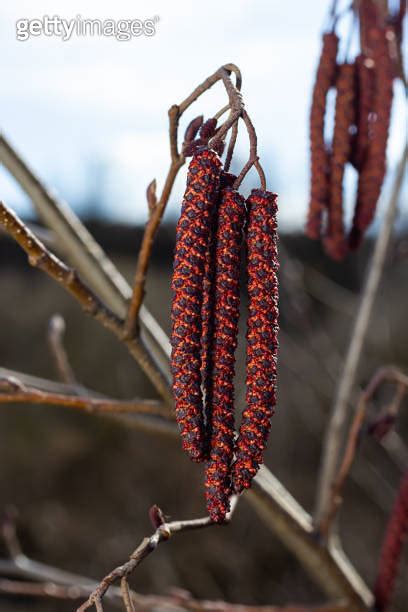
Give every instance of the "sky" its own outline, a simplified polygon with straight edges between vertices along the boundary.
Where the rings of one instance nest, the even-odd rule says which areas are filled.
[[[304,224],[308,195],[308,112],[322,29],[327,17],[328,2],[321,0],[291,3],[274,0],[208,0],[140,1],[118,0],[114,3],[98,0],[42,1],[15,0],[2,6],[0,14],[1,94],[1,129],[44,182],[72,205],[80,215],[86,213],[85,207],[94,202],[94,212],[119,222],[142,223],[147,215],[145,188],[156,177],[160,190],[169,162],[167,127],[167,110],[173,104],[181,101],[202,81],[224,63],[233,62],[240,67],[243,77],[243,97],[258,134],[260,156],[267,174],[268,187],[280,195],[280,227],[299,230]],[[156,34],[119,41],[112,37],[83,37],[73,35],[67,42],[56,36],[37,36],[21,42],[16,37],[16,21],[23,19],[42,19],[44,15],[70,19],[78,17],[93,19],[154,19]],[[402,87],[398,87],[389,150],[389,162],[392,169],[401,152],[405,133]],[[227,101],[219,84],[191,107],[182,123],[181,135],[186,124],[197,114],[212,115]],[[0,169],[0,195],[22,215],[31,212],[30,202],[4,170]],[[179,209],[185,170],[180,173],[166,214],[175,215]],[[237,151],[237,164],[247,157],[247,141],[242,133]],[[347,182],[350,207],[353,197],[353,177],[349,174]],[[257,183],[253,173],[243,187],[246,191]],[[346,18],[341,25],[344,32],[349,24]]]

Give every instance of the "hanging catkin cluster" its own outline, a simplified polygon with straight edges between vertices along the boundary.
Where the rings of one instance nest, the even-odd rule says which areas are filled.
[[[253,190],[247,202],[233,186],[236,177],[224,171],[217,153],[202,144],[208,129],[214,134],[215,124],[207,121],[202,127],[198,141],[189,147],[193,156],[188,169],[187,184],[177,229],[172,286],[173,291],[172,314],[172,370],[176,417],[181,434],[183,447],[194,461],[205,461],[205,493],[208,512],[213,521],[222,523],[229,509],[229,496],[249,486],[262,460],[276,400],[276,373],[278,318],[276,195],[264,190]],[[237,345],[240,304],[241,247],[245,236],[247,244],[248,290],[249,306],[247,340],[246,406],[238,437],[235,442],[234,393],[235,353]]]
[[[306,228],[307,235],[315,240],[321,238],[326,252],[335,260],[342,260],[349,250],[357,249],[374,217],[386,170],[386,153],[393,96],[393,80],[398,74],[401,22],[404,13],[402,1],[400,10],[387,21],[375,2],[371,0],[361,0],[358,10],[362,51],[353,62],[338,62],[338,51],[339,41],[334,31],[323,34],[323,44],[314,87],[310,116],[311,179],[309,210]],[[345,170],[348,163],[353,165],[358,174],[357,196],[351,228],[347,232],[344,224],[343,183]],[[336,96],[332,136],[328,139],[325,127],[327,95],[331,88],[335,88]]]

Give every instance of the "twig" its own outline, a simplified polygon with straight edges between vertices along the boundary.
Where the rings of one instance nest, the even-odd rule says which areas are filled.
[[[248,133],[250,144],[250,155],[248,160],[234,184],[234,188],[238,189],[251,167],[254,166],[258,173],[260,180],[262,189],[266,190],[266,180],[264,172],[259,160],[257,152],[257,136],[253,125],[247,112],[244,110],[242,114],[242,118],[246,126]]]
[[[34,387],[28,387],[24,385],[17,379],[9,377],[10,378],[0,378],[0,403],[24,403],[61,406],[91,413],[100,414],[137,414],[159,416],[165,419],[171,420],[172,416],[169,411],[168,407],[163,403],[153,400],[148,400],[134,399],[129,401],[95,398],[87,396],[83,396],[55,393],[43,391]]]
[[[0,223],[24,250],[27,254],[31,265],[39,268],[64,287],[79,303],[85,311],[92,316],[121,340],[123,340],[123,322],[97,298],[95,294],[81,280],[74,269],[68,267],[50,252],[46,248],[28,229],[24,224],[5,204],[0,202]],[[139,339],[124,340],[129,351],[147,374],[166,403],[170,406],[172,405],[172,397],[170,389],[166,381],[157,369]]]
[[[205,518],[165,523],[160,524],[152,535],[143,539],[141,543],[130,556],[128,561],[116,568],[107,575],[84,603],[78,608],[77,612],[83,612],[93,606],[102,605],[102,600],[111,585],[119,580],[123,583],[142,561],[154,551],[160,543],[168,541],[174,534],[189,530],[193,530],[200,529],[216,525],[209,517],[203,517]],[[230,520],[238,499],[236,497],[231,503],[231,511],[226,520]]]
[[[320,524],[320,533],[323,538],[327,538],[337,512],[342,502],[342,492],[354,460],[361,432],[365,421],[367,409],[367,405],[381,384],[386,381],[391,382],[397,385],[396,395],[393,402],[382,417],[387,416],[394,419],[397,413],[402,399],[408,388],[408,377],[397,369],[392,367],[385,367],[378,370],[372,378],[365,390],[361,392],[356,412],[351,425],[342,461],[332,487],[328,509]]]
[[[369,268],[366,282],[351,335],[351,339],[348,349],[339,383],[331,417],[329,423],[323,451],[322,465],[319,480],[316,503],[315,522],[318,529],[322,518],[327,514],[331,491],[337,468],[347,421],[350,410],[349,404],[356,377],[357,371],[381,276],[384,268],[387,250],[395,218],[407,159],[407,148],[405,148],[397,170],[392,191],[384,220],[378,234]]]
[[[55,362],[56,368],[60,378],[61,382],[73,387],[77,387],[77,382],[73,370],[71,366],[64,346],[63,339],[66,327],[64,318],[60,314],[56,314],[51,317],[49,324],[47,337],[50,350]]]

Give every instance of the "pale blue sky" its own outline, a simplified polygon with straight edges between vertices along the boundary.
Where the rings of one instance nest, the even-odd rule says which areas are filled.
[[[275,0],[214,0],[140,1],[118,0],[114,3],[97,0],[45,1],[16,0],[1,9],[0,40],[2,94],[0,104],[2,129],[42,178],[80,211],[80,203],[92,193],[100,195],[104,212],[121,221],[143,221],[146,214],[145,187],[156,176],[160,186],[168,163],[167,110],[171,104],[180,101],[201,81],[223,63],[231,61],[239,65],[243,75],[243,95],[258,132],[260,153],[269,179],[269,187],[280,194],[280,218],[282,227],[302,226],[306,212],[308,167],[307,117],[314,72],[320,46],[320,32],[325,19],[327,2],[322,0],[287,2]],[[159,16],[156,36],[123,42],[108,38],[74,38],[64,43],[57,38],[42,37],[23,42],[16,41],[15,23],[17,19],[57,15],[69,19],[80,15],[87,18],[143,19]],[[4,171],[0,171],[0,195],[24,214],[30,204]],[[400,90],[389,153],[392,165],[401,150],[405,131],[402,116],[403,96]],[[225,100],[220,86],[191,108],[187,120],[200,113],[213,114]],[[177,211],[183,179],[181,175],[169,209]],[[237,153],[242,158],[246,155],[244,138]]]

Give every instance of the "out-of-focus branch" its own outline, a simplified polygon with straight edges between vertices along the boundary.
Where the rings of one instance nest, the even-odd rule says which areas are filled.
[[[72,387],[77,387],[77,382],[66,352],[63,340],[66,326],[64,318],[60,314],[56,314],[51,317],[49,324],[47,337],[50,350],[55,363],[57,372],[61,381]]]
[[[384,220],[378,234],[368,271],[366,283],[363,291],[352,331],[351,337],[338,386],[335,400],[324,443],[321,472],[319,478],[315,516],[315,522],[318,530],[323,517],[327,514],[331,492],[339,460],[347,422],[350,412],[350,398],[354,385],[366,335],[385,262],[388,245],[390,240],[394,223],[407,160],[407,149],[406,147],[398,166]]]
[[[28,387],[16,378],[7,377],[9,378],[0,378],[0,403],[23,403],[60,406],[70,408],[89,413],[102,414],[137,414],[159,416],[165,419],[172,420],[168,407],[163,403],[153,400],[132,399],[128,401],[96,398],[88,396],[83,396],[48,392],[32,387]]]
[[[315,535],[311,518],[266,467],[262,466],[255,478],[253,487],[248,491],[247,498],[253,504],[255,509],[266,525],[287,547],[296,557],[311,577],[322,589],[328,597],[335,599],[342,599],[348,602],[348,611],[366,611],[372,605],[373,597],[370,591],[337,544],[331,542],[328,546],[323,542],[318,540]]]
[[[105,306],[83,282],[74,269],[68,267],[53,254],[49,252],[46,248],[28,229],[24,224],[4,203],[0,203],[0,223],[24,250],[27,254],[31,265],[39,268],[64,287],[79,303],[86,312],[91,315],[120,339],[123,340],[123,321],[116,316],[109,308]],[[169,386],[159,370],[157,369],[138,339],[124,340],[127,348],[149,377],[164,400],[168,405],[172,406],[172,396]]]
[[[294,605],[284,606],[256,606],[237,604],[233,604],[223,601],[198,600],[193,598],[190,593],[175,588],[168,596],[150,595],[142,595],[129,590],[130,603],[145,611],[156,610],[179,612],[183,610],[190,612],[285,612],[347,612],[347,604],[336,603],[319,606],[298,606]],[[40,583],[4,579],[0,579],[0,593],[11,595],[30,597],[37,597],[49,599],[77,600],[89,595],[89,588],[81,586],[64,586],[46,582]],[[109,603],[119,607],[123,602],[118,596]]]
[[[363,426],[365,421],[367,410],[367,406],[373,397],[380,385],[384,382],[392,382],[397,386],[396,393],[393,401],[386,411],[380,418],[375,420],[375,426],[379,428],[381,420],[386,428],[390,427],[389,419],[394,422],[402,400],[408,389],[408,377],[396,368],[392,367],[383,367],[377,371],[365,389],[361,393],[356,412],[351,425],[342,461],[332,487],[329,506],[326,514],[322,519],[320,526],[320,532],[324,539],[327,537],[337,512],[342,502],[342,492],[346,481],[355,458],[357,448]],[[374,423],[370,426],[373,428]]]

